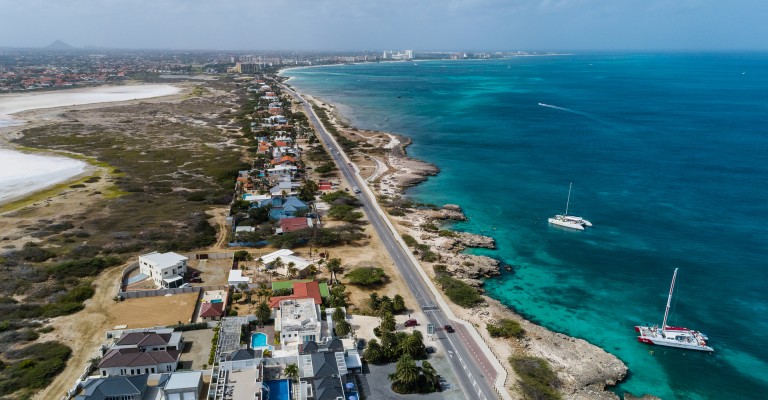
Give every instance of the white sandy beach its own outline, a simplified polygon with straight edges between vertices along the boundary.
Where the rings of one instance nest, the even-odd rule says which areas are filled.
[[[24,120],[15,118],[14,114],[33,110],[101,103],[117,102],[152,98],[177,94],[182,89],[169,85],[134,85],[130,86],[115,86],[65,90],[48,92],[0,95],[0,128],[26,124]],[[84,162],[64,157],[60,157],[31,154],[0,148],[0,204],[67,180],[82,173],[88,165]]]

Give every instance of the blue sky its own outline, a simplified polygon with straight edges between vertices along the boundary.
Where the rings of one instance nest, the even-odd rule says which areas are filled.
[[[125,48],[267,50],[354,50],[373,49],[462,50],[768,50],[768,0],[365,0],[4,0],[0,0],[0,46],[21,47],[40,47],[58,39],[75,46],[95,46]]]

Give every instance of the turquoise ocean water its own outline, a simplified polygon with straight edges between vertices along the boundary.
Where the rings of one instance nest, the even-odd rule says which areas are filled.
[[[495,237],[499,250],[477,252],[500,259],[514,269],[486,282],[488,294],[548,328],[588,340],[621,358],[631,370],[616,392],[649,393],[668,399],[761,399],[768,390],[768,206],[768,54],[623,54],[526,57],[487,61],[436,61],[348,65],[285,71],[297,88],[336,104],[358,127],[400,133],[415,139],[408,153],[438,165],[442,173],[410,191],[409,195],[427,202],[461,204],[470,220],[453,227]],[[680,268],[670,323],[696,328],[708,334],[716,351],[713,355],[648,346],[636,342],[633,324],[661,323],[670,279],[675,267]],[[581,233],[548,226],[545,218],[564,211],[568,185],[572,181],[571,213],[592,220],[594,227]]]

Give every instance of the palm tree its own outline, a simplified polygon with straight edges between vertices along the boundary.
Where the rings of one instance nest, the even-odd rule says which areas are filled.
[[[331,275],[331,279],[335,282],[338,283],[337,275],[336,274],[343,271],[342,267],[341,266],[341,259],[337,258],[335,258],[328,260],[326,264],[326,267]]]
[[[308,267],[309,275],[310,275],[314,278],[317,275],[318,269],[314,264],[310,264]]]
[[[255,262],[255,266],[256,270],[264,266],[264,263],[262,258],[260,256]]]
[[[405,306],[404,299],[400,294],[396,294],[393,299],[393,311],[396,312],[400,312],[405,311],[406,307]]]
[[[391,313],[387,312],[382,317],[380,328],[382,331],[389,332],[393,332],[395,329],[396,325],[394,316]]]
[[[284,264],[280,257],[277,257],[272,263],[272,267],[274,270],[281,269],[284,265]]]
[[[418,382],[420,374],[419,368],[411,356],[407,354],[403,354],[397,362],[395,372],[389,375],[388,377],[392,384],[394,391],[401,393],[406,393],[411,391]]]
[[[366,361],[370,363],[376,364],[382,362],[385,356],[384,352],[379,342],[375,339],[371,339],[367,345],[363,355]]]
[[[271,310],[266,302],[261,302],[258,306],[256,310],[255,315],[259,322],[260,327],[263,327],[265,322],[269,321],[271,314]]]
[[[421,369],[422,375],[424,379],[429,386],[430,391],[435,391],[439,386],[439,376],[433,366],[427,361],[423,361],[421,364]]]
[[[284,374],[295,382],[297,381],[299,376],[299,372],[297,364],[293,363],[288,365],[284,368]]]
[[[293,278],[298,274],[298,270],[296,267],[294,262],[289,262],[287,266],[287,272],[289,277]]]
[[[337,322],[334,328],[334,330],[337,336],[344,337],[348,335],[351,331],[352,328],[350,323],[349,322],[345,320],[340,320],[342,321]]]
[[[399,343],[403,354],[407,354],[416,359],[422,358],[426,355],[426,351],[425,347],[423,343],[423,338],[420,331],[414,331],[414,333],[410,335]]]

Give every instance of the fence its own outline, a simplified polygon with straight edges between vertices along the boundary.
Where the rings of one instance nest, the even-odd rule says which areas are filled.
[[[190,253],[185,256],[191,260],[215,259],[223,259],[230,258],[234,257],[234,252],[223,252],[219,253]]]
[[[190,293],[211,290],[229,290],[229,285],[211,285],[209,286],[203,286],[179,288],[159,289],[141,290],[122,292],[118,292],[118,297],[122,299],[142,298],[149,297],[164,296],[169,294],[173,295],[177,294]]]

